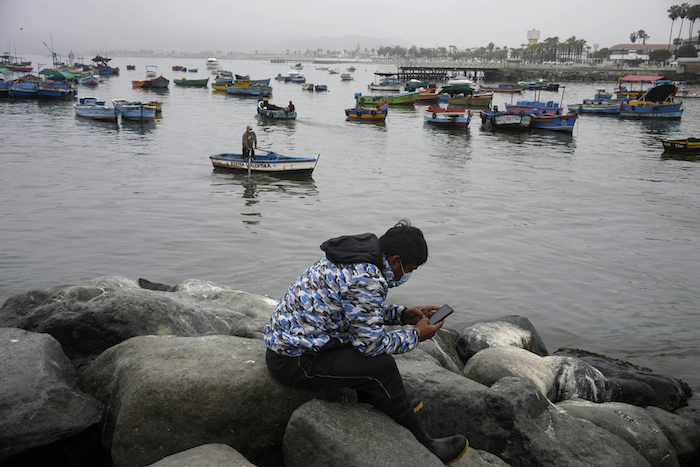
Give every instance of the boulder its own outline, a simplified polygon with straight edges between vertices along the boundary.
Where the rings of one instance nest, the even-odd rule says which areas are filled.
[[[472,357],[465,366],[463,372],[464,376],[487,386],[491,386],[504,377],[512,376],[530,379],[538,388],[542,394],[552,400],[557,396],[554,385],[556,374],[551,365],[543,358],[529,351],[515,347],[495,347],[482,350]]]
[[[503,451],[494,453],[514,467],[558,467],[564,465],[568,467],[611,466],[622,467],[639,467],[650,466],[649,462],[623,439],[587,421],[570,415],[559,409],[544,396],[538,386],[531,380],[527,378],[505,377],[492,386],[492,390],[508,399],[514,407],[514,426],[513,433]]]
[[[586,420],[623,439],[645,457],[650,464],[655,467],[678,467],[678,462],[675,450],[653,418],[645,409],[627,404],[615,402],[596,404],[588,401],[576,400],[570,400],[556,404],[557,408],[577,418]]]
[[[680,465],[700,465],[700,432],[700,427],[696,424],[680,416],[656,407],[650,406],[645,409],[660,428],[675,450],[678,461]]]
[[[200,281],[190,281],[175,287],[176,292],[156,291],[142,288],[133,280],[118,276],[107,276],[72,286],[56,287],[40,292],[35,291],[8,299],[0,310],[0,326],[9,326],[51,334],[61,343],[66,354],[80,370],[106,349],[134,336],[145,335],[163,335],[196,336],[219,334],[262,338],[264,327],[276,304],[272,299]]]
[[[79,382],[84,391],[104,402],[108,409],[103,429],[103,445],[110,451],[115,467],[137,467],[150,464],[171,455],[200,445],[216,443],[230,445],[253,463],[260,466],[276,466],[282,463],[282,440],[285,427],[293,410],[313,397],[335,401],[355,399],[354,392],[343,390],[307,391],[285,385],[272,378],[265,363],[265,346],[262,340],[227,336],[182,337],[172,336],[138,336],[130,339],[107,350],[91,363],[80,376]]]
[[[594,367],[598,370],[610,381],[612,400],[618,402],[622,402],[642,407],[655,406],[671,412],[687,405],[692,392],[688,384],[680,380],[655,373],[650,369],[636,366],[630,363],[579,349],[560,349],[553,355],[562,356],[573,356]]]
[[[542,358],[551,365],[555,372],[555,387],[556,395],[552,401],[556,402],[578,398],[596,402],[608,402],[613,400],[613,386],[603,374],[594,367],[575,357],[552,356]]]
[[[316,400],[306,403],[294,411],[287,426],[284,437],[284,467],[338,467],[407,465],[443,467],[443,463],[415,439],[411,432],[380,411],[366,404],[353,405],[332,403]]]
[[[443,368],[436,359],[418,349],[395,358],[409,398],[420,398],[424,405],[419,413],[419,417],[424,428],[432,437],[443,437],[461,434],[467,437],[471,447],[498,454],[505,447],[512,433],[514,414],[510,403],[506,398],[483,385]]]
[[[530,351],[537,355],[542,356],[548,355],[547,349],[531,322],[523,317],[513,315],[487,320],[481,320],[468,324],[459,331],[457,342],[457,351],[463,362],[467,362],[473,355],[486,348],[505,347],[516,347]]]
[[[0,463],[24,452],[54,443],[81,434],[101,420],[104,408],[101,402],[78,389],[75,369],[55,339],[47,334],[36,333],[14,328],[0,328],[0,415]]]
[[[152,464],[148,467],[219,467],[223,466],[232,467],[257,467],[235,450],[229,446],[224,444],[208,444],[186,450],[182,452],[171,455]]]

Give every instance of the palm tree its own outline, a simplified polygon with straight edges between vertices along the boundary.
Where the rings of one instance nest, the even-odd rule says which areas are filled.
[[[633,44],[637,42],[636,41],[637,37],[638,37],[636,32],[631,32],[629,38],[630,36],[630,39]]]
[[[694,24],[696,20],[700,19],[700,4],[695,4],[689,8],[687,13],[687,17],[690,23],[689,28],[689,43],[692,38],[692,31],[694,27]],[[700,36],[699,39],[700,42]]]
[[[672,24],[670,33],[669,38],[668,49],[670,52],[670,47],[672,40],[673,27],[676,19],[678,18],[678,15],[680,8],[678,5],[675,5],[670,7],[667,11],[669,13],[668,17],[672,20]]]
[[[642,43],[645,44],[647,39],[649,39],[650,36],[643,30],[639,30],[636,34],[637,34],[637,38],[642,40]]]
[[[679,31],[678,38],[680,39],[682,32],[683,22],[684,20],[687,16],[690,6],[688,3],[684,3],[679,6],[679,11],[678,15],[681,19],[681,23]]]

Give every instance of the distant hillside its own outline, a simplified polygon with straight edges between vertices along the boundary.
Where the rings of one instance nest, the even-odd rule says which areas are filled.
[[[377,49],[381,47],[394,46],[400,46],[405,48],[409,48],[414,45],[402,39],[395,37],[385,37],[381,38],[353,35],[348,35],[341,37],[326,37],[284,40],[284,42],[269,46],[269,52],[276,53],[281,53],[298,50],[302,52],[306,50],[314,50],[318,49],[335,51],[350,50],[354,50],[359,46],[361,50],[368,49]]]

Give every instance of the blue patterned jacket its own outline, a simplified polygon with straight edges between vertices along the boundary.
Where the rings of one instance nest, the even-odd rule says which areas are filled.
[[[326,243],[322,246],[327,254],[305,271],[291,286],[274,311],[270,321],[265,328],[265,342],[268,348],[281,355],[297,356],[309,351],[320,351],[334,338],[342,344],[350,344],[360,352],[368,356],[404,353],[416,347],[419,341],[419,334],[414,328],[392,331],[385,330],[384,324],[401,324],[401,318],[406,307],[384,303],[389,287],[394,285],[394,275],[384,255],[379,252],[380,262],[376,257],[367,262],[333,263],[327,256],[348,258],[336,250],[331,251],[325,248]],[[365,233],[365,238],[360,239],[361,243],[369,242],[376,252],[379,240],[373,235]],[[340,242],[332,248],[343,248],[347,238],[356,242],[361,236],[339,237]],[[382,268],[373,263],[380,263]]]

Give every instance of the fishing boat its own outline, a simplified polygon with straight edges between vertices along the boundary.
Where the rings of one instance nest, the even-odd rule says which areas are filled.
[[[495,86],[487,86],[483,85],[480,87],[480,91],[487,92],[494,92],[511,93],[522,92],[523,88],[523,85],[504,84],[502,83]]]
[[[146,65],[146,69],[145,76],[149,78],[154,78],[158,76],[157,73],[157,66],[153,65]]]
[[[566,106],[569,110],[578,114],[609,115],[619,115],[622,100],[612,99],[608,99],[606,100],[602,100],[591,102],[585,102],[581,104],[574,104]]]
[[[493,93],[476,93],[474,94],[464,95],[448,96],[448,102],[450,106],[462,106],[474,108],[487,108],[491,105],[493,97]]]
[[[516,104],[510,104],[506,103],[505,106],[507,111],[519,112],[523,112],[527,114],[536,113],[543,115],[549,114],[558,115],[565,113],[565,109],[559,104],[552,101],[517,101]]]
[[[535,113],[531,114],[532,120],[531,124],[532,128],[569,133],[572,133],[577,119],[577,113],[571,113],[563,115],[553,115],[549,114],[541,115]]]
[[[618,79],[619,86],[614,90],[618,98],[630,100],[638,98],[652,87],[654,82],[668,79],[663,76],[653,75],[626,75]]]
[[[225,85],[226,92],[230,94],[248,96],[261,96],[264,94],[272,95],[272,87],[264,85],[258,86],[251,86],[249,82],[244,82],[242,83],[230,83]]]
[[[302,90],[306,90],[313,91],[314,89],[314,84],[312,83],[303,83],[302,86]]]
[[[192,68],[185,70],[190,73],[197,73],[198,71],[198,69],[196,68]]]
[[[274,119],[291,120],[296,119],[297,115],[296,110],[291,110],[287,107],[280,107],[270,103],[265,97],[258,102],[257,113],[263,117]]]
[[[123,120],[138,121],[151,121],[155,119],[156,111],[156,106],[146,103],[129,101],[125,99],[112,99],[112,102]]]
[[[17,98],[38,98],[38,85],[40,81],[40,78],[28,74],[9,83],[9,96]]]
[[[558,91],[560,85],[557,83],[552,83],[540,78],[540,79],[528,81],[519,81],[518,85],[522,86],[524,90],[531,90]]]
[[[414,79],[409,80],[405,85],[405,91],[414,91],[419,89],[420,88],[426,88],[430,87],[429,81],[424,81],[418,80],[414,78]]]
[[[672,96],[676,89],[676,85],[664,84],[653,88],[646,92],[637,100],[631,100],[621,104],[620,111],[620,117],[625,118],[641,118],[672,119],[681,118],[683,111],[682,102],[675,102]]]
[[[320,155],[308,158],[286,156],[269,151],[262,151],[267,153],[251,157],[240,154],[236,154],[226,153],[209,156],[214,168],[240,171],[259,172],[267,174],[298,175],[311,175],[316,166]]]
[[[117,121],[117,112],[115,107],[106,105],[105,101],[101,101],[93,97],[85,97],[80,99],[79,103],[74,104],[75,111],[77,116],[95,120],[115,122]]]
[[[151,88],[160,89],[167,88],[169,84],[169,80],[165,78],[162,75],[158,77],[151,80],[150,81],[148,87]]]
[[[345,109],[345,113],[348,120],[364,122],[384,122],[388,112],[389,105],[385,100],[373,107],[358,107],[347,109]]]
[[[463,85],[468,86],[473,89],[476,89],[478,86],[476,82],[464,75],[461,75],[448,79],[447,85]]]
[[[70,72],[60,71],[53,69],[45,69],[38,74],[46,76],[44,80],[38,83],[37,89],[39,98],[72,98],[77,94],[77,90],[75,78]]]
[[[324,84],[314,85],[314,90],[318,92],[321,91],[326,91],[328,90],[327,85]]]
[[[398,77],[396,73],[375,72],[375,82],[368,85],[368,90],[385,91],[401,91],[402,84]]]
[[[431,106],[424,110],[423,116],[425,122],[442,126],[457,127],[462,127],[466,128],[470,123],[472,114],[470,110],[461,109],[450,107],[444,108],[435,106]]]
[[[94,75],[90,74],[92,75],[85,76],[78,79],[78,83],[83,85],[94,86],[98,85],[99,83],[99,77],[98,75]]]
[[[135,68],[135,65],[127,65],[127,70],[135,70],[136,66]]]
[[[172,71],[184,71],[187,69],[183,66],[176,65],[172,66]]]
[[[478,88],[476,85],[460,84],[449,84],[442,87],[443,93],[444,93],[450,96],[465,95],[465,96],[473,94]]]
[[[329,74],[338,74],[341,72],[336,68],[329,68],[328,71]]]
[[[9,97],[9,93],[10,81],[7,77],[12,76],[12,71],[5,68],[0,67],[0,97]]]
[[[190,87],[207,87],[209,78],[201,79],[188,79],[184,77],[180,79],[174,79],[173,81],[176,85]]]
[[[149,88],[150,86],[150,80],[132,80],[132,87],[137,88]]]
[[[385,101],[390,105],[412,105],[416,102],[419,92],[416,91],[398,94],[388,95],[363,95],[360,93],[355,93],[356,102],[358,106],[362,106],[375,105]]]
[[[496,105],[493,110],[486,110],[481,112],[481,118],[483,126],[489,126],[493,129],[515,131],[526,131],[530,129],[532,124],[532,114],[526,114],[523,112],[503,111],[499,111]]]
[[[352,74],[347,71],[344,72],[340,74],[340,79],[343,81],[347,81],[354,80],[354,78]]]
[[[418,91],[419,93],[416,99],[416,104],[427,104],[437,102],[443,94],[441,88],[432,87],[434,88],[429,88],[424,90]]]
[[[684,139],[666,139],[662,140],[664,151],[680,153],[688,155],[700,155],[700,138],[689,137]]]

